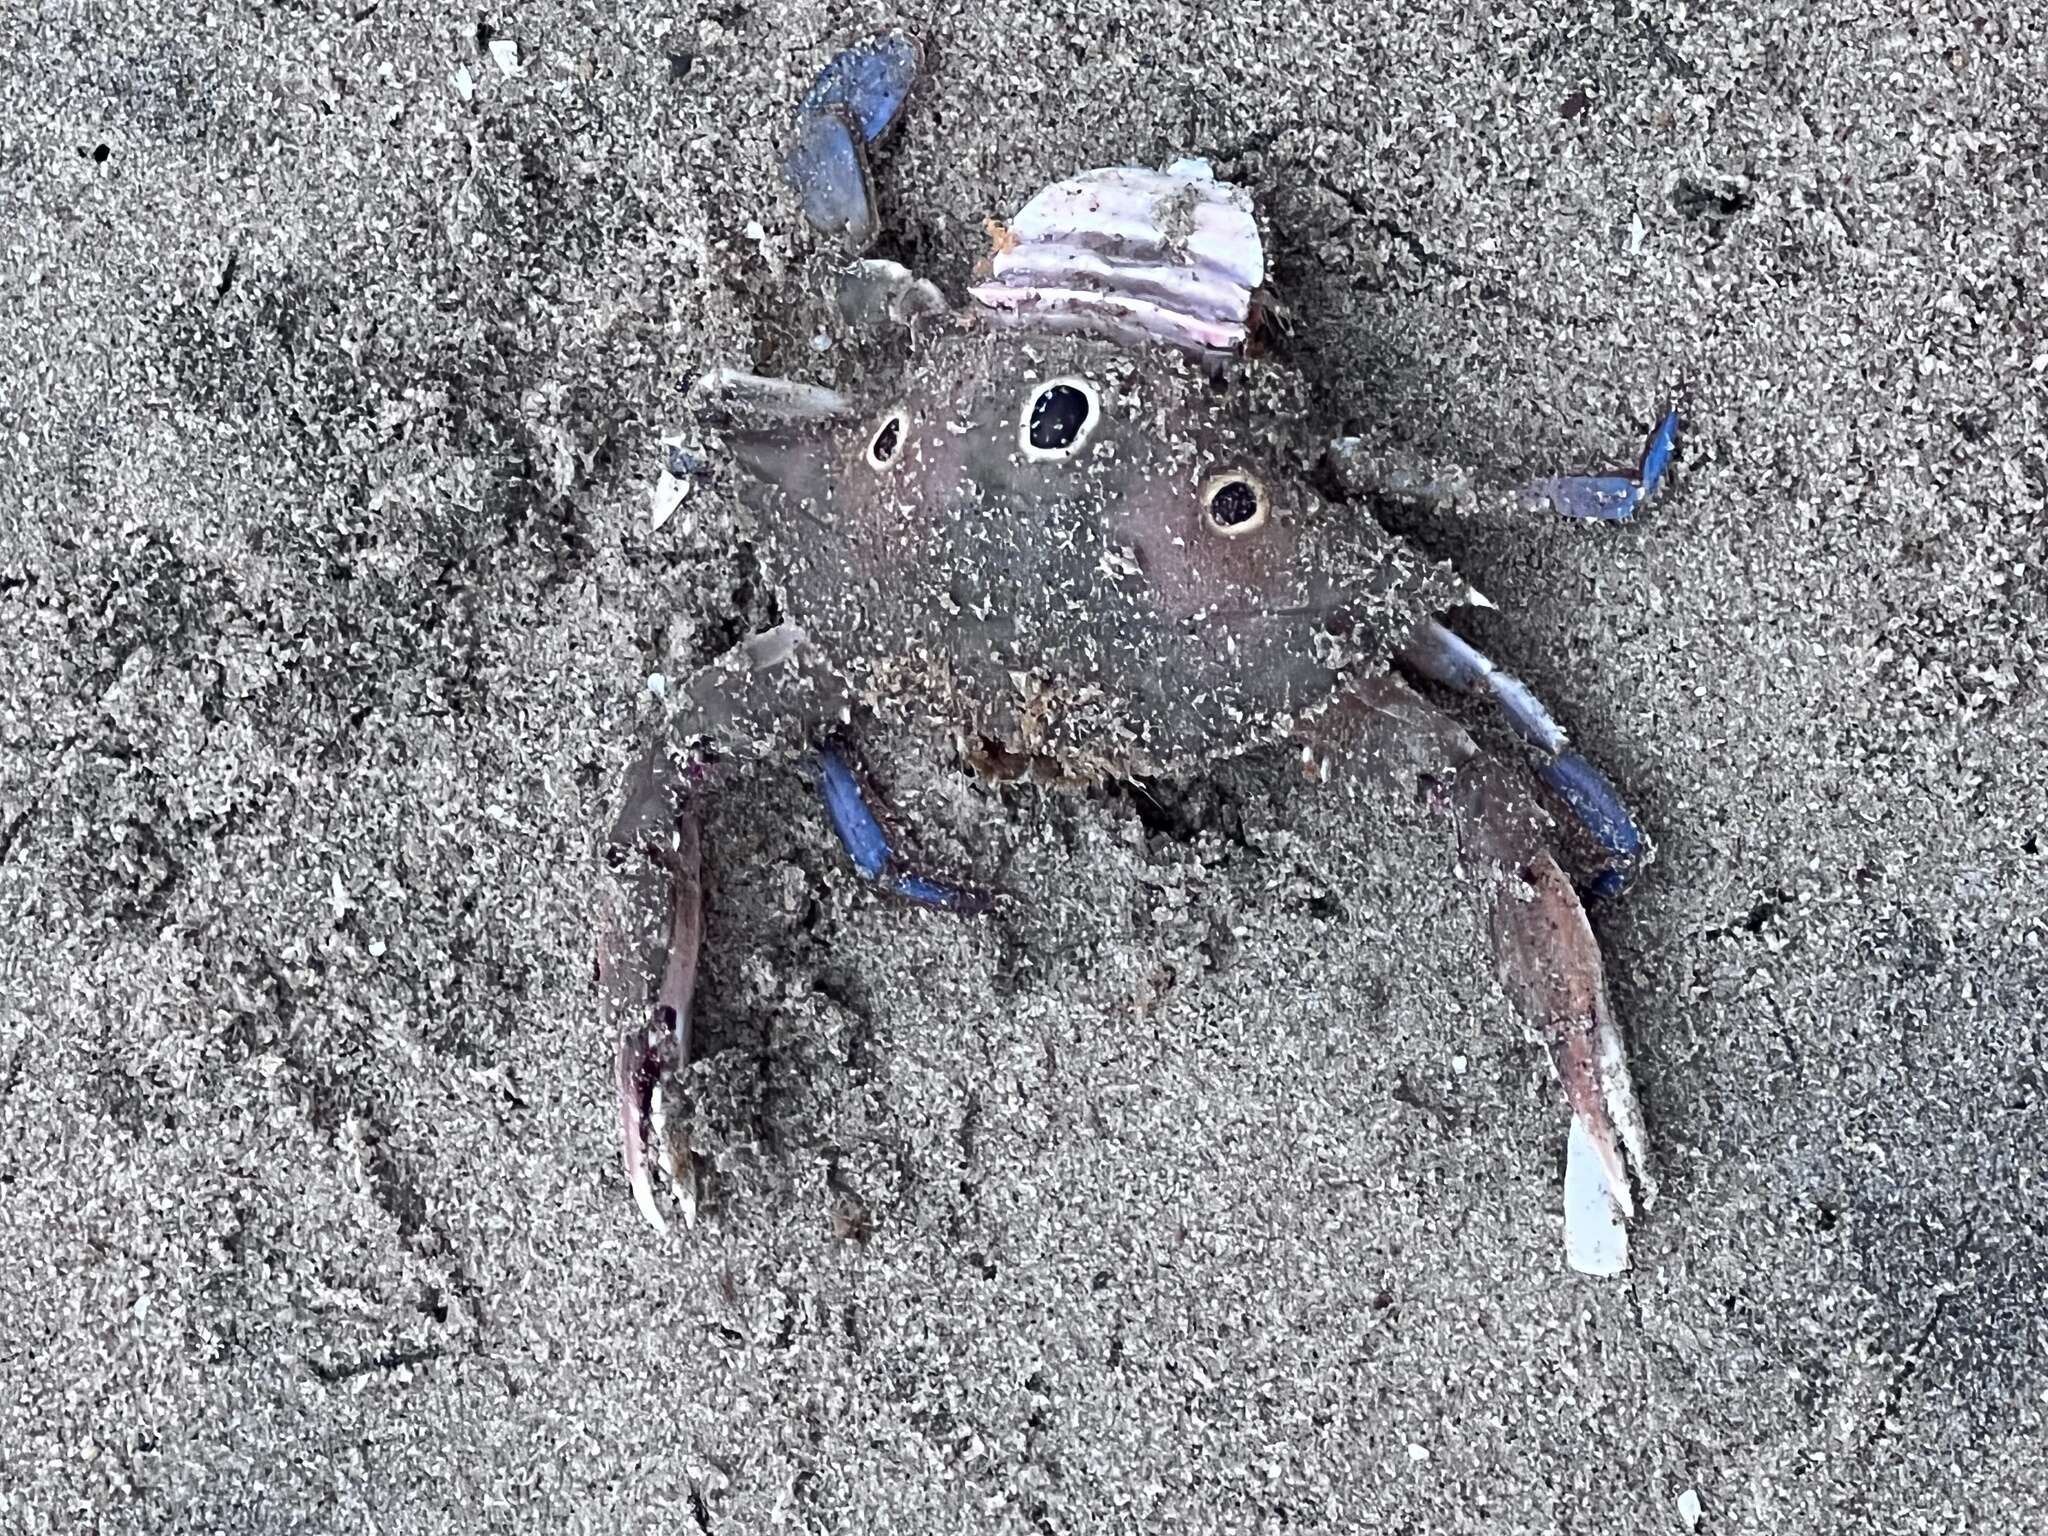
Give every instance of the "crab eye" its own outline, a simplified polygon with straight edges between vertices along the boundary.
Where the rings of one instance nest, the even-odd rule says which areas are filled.
[[[1213,475],[1204,483],[1201,493],[1201,503],[1207,524],[1213,531],[1226,537],[1239,537],[1258,531],[1268,521],[1270,501],[1264,482],[1248,473],[1233,470]]]
[[[1020,427],[1020,446],[1027,459],[1047,460],[1073,457],[1084,447],[1101,416],[1100,398],[1093,385],[1081,377],[1071,376],[1034,385]]]
[[[889,468],[901,452],[908,429],[908,414],[899,408],[888,413],[875,428],[868,442],[865,454],[866,460],[871,467],[880,470]]]

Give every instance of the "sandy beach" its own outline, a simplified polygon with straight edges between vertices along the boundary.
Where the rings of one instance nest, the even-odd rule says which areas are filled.
[[[2009,1533],[2048,1525],[2048,1070],[2043,1067],[2048,561],[2048,25],[2025,6],[1754,5],[1236,8],[1208,4],[532,6],[480,16],[404,0],[270,8],[13,3],[0,31],[0,1525],[12,1531]],[[980,782],[942,742],[885,733],[864,750],[929,855],[1020,895],[1001,917],[968,922],[884,902],[853,875],[800,771],[746,775],[713,805],[694,1095],[719,1169],[717,1209],[661,1237],[641,1223],[620,1173],[610,1056],[592,986],[594,854],[630,753],[660,713],[647,681],[702,665],[775,612],[729,477],[713,473],[657,528],[650,499],[691,378],[717,364],[843,383],[863,367],[777,165],[795,101],[833,50],[887,27],[924,40],[928,75],[875,172],[886,254],[961,292],[997,218],[1079,168],[1202,156],[1257,197],[1295,357],[1328,424],[1386,463],[1469,473],[1469,506],[1385,516],[1493,599],[1464,631],[1539,688],[1631,798],[1658,848],[1636,890],[1593,911],[1663,1178],[1620,1281],[1572,1275],[1560,1247],[1565,1112],[1543,1050],[1515,1027],[1447,828],[1415,806],[1308,784],[1284,744],[1190,782],[1070,793]],[[1577,525],[1516,506],[1516,484],[1629,459],[1670,399],[1689,419],[1674,483],[1629,525]]]

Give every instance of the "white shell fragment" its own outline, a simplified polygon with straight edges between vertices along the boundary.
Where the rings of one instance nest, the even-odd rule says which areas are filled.
[[[490,56],[502,75],[507,78],[516,78],[523,74],[524,70],[520,60],[519,46],[517,42],[509,39],[494,39],[488,45]]]
[[[755,670],[765,670],[786,663],[808,640],[807,632],[798,623],[786,620],[772,628],[752,635],[740,642],[739,649],[743,652],[750,667]]]
[[[1564,1222],[1566,1255],[1569,1266],[1576,1272],[1600,1278],[1616,1277],[1628,1270],[1629,1256],[1626,1226],[1592,1137],[1576,1114],[1570,1121],[1564,1187]]]
[[[1047,187],[1030,199],[1008,226],[1008,242],[992,259],[992,279],[969,290],[991,320],[1043,329],[1087,331],[1123,341],[1138,337],[1203,351],[1231,350],[1246,340],[1253,293],[1265,276],[1263,247],[1249,196],[1242,188],[1216,180],[1206,163],[1180,160],[1164,171],[1125,167],[1095,169]]]
[[[1688,1488],[1679,1495],[1676,1502],[1677,1514],[1687,1530],[1697,1529],[1703,1517],[1703,1503],[1696,1489]]]
[[[689,494],[692,482],[686,478],[679,477],[664,467],[652,492],[651,529],[657,531],[667,524]]]

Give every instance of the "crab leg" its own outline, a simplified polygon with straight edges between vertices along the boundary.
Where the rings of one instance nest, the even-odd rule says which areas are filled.
[[[1339,761],[1395,787],[1430,786],[1430,802],[1451,812],[1461,848],[1476,871],[1502,988],[1525,1025],[1545,1043],[1575,1118],[1574,1144],[1592,1154],[1615,1221],[1603,1226],[1607,1211],[1577,1203],[1567,1210],[1567,1247],[1574,1267],[1590,1273],[1613,1273],[1626,1264],[1625,1233],[1618,1223],[1634,1214],[1638,1189],[1646,1206],[1655,1194],[1645,1130],[1619,1029],[1608,1005],[1600,951],[1578,897],[1550,849],[1555,824],[1528,789],[1525,776],[1482,754],[1467,733],[1391,675],[1365,682],[1304,731],[1318,777]]]
[[[657,1163],[680,1198],[686,1224],[695,1218],[695,1172],[688,1147],[667,1122],[668,1080],[690,1060],[690,1010],[702,937],[701,794],[712,768],[703,758],[678,759],[659,741],[642,752],[626,775],[620,810],[604,845],[597,971],[600,1017],[613,1036],[624,1169],[639,1208],[656,1230],[667,1230],[653,1188]],[[699,734],[730,737],[745,721],[776,713],[838,710],[839,696],[820,680],[801,627],[789,622],[747,638],[683,684],[668,736],[677,741]]]
[[[1421,627],[1399,653],[1399,659],[1421,677],[1464,694],[1490,696],[1516,734],[1535,751],[1538,774],[1568,807],[1579,826],[1601,850],[1602,865],[1589,883],[1594,895],[1614,895],[1626,889],[1646,854],[1646,841],[1631,813],[1606,777],[1570,744],[1567,734],[1532,690],[1442,623],[1432,620]]]
[[[646,751],[629,772],[623,806],[605,844],[605,879],[597,969],[601,1016],[616,1038],[616,1070],[625,1171],[640,1210],[657,1230],[667,1229],[652,1189],[652,1164],[659,1161],[678,1183],[683,1172],[663,1116],[663,1085],[668,1074],[688,1060],[690,1008],[702,931],[701,840],[698,816],[688,797],[688,775],[659,744]]]
[[[1668,408],[1649,434],[1635,470],[1602,474],[1552,476],[1525,487],[1527,499],[1548,505],[1567,518],[1626,521],[1657,492],[1675,457],[1681,420],[1676,408]]]
[[[784,160],[784,175],[800,200],[805,217],[820,231],[840,238],[849,253],[857,255],[873,243],[880,229],[866,153],[898,122],[921,68],[922,50],[913,39],[890,35],[846,50],[828,62],[798,107],[795,138]]]
[[[830,742],[819,749],[817,757],[821,778],[820,791],[832,826],[859,873],[882,889],[924,907],[964,914],[985,912],[991,904],[988,894],[956,883],[919,874],[906,868],[893,845],[894,840],[870,803],[870,796],[847,748]]]

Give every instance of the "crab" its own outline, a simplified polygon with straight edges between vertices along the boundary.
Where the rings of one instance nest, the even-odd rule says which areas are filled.
[[[1598,895],[1623,888],[1651,850],[1621,799],[1530,690],[1451,629],[1444,615],[1483,599],[1448,566],[1387,532],[1359,502],[1326,496],[1329,459],[1308,433],[1301,381],[1284,364],[1256,355],[1265,256],[1251,197],[1198,162],[1089,170],[1042,190],[996,233],[992,257],[960,306],[899,265],[861,257],[877,229],[865,155],[900,115],[920,64],[915,44],[887,37],[837,56],[805,99],[786,170],[809,219],[842,242],[840,307],[878,332],[863,386],[851,393],[724,368],[699,377],[689,407],[758,519],[754,537],[791,620],[747,640],[672,691],[669,730],[637,757],[604,851],[605,897],[598,966],[602,1015],[614,1035],[624,1169],[640,1211],[665,1228],[657,1169],[693,1217],[691,1158],[664,1101],[688,1052],[691,1000],[702,933],[701,810],[726,764],[811,752],[831,824],[860,874],[903,903],[969,915],[989,909],[988,892],[919,867],[874,809],[851,741],[861,722],[880,720],[947,738],[982,773],[1069,783],[1187,777],[1235,756],[1291,741],[1312,779],[1351,771],[1418,795],[1453,822],[1508,1001],[1547,1048],[1569,1107],[1565,1255],[1574,1269],[1608,1275],[1627,1266],[1627,1221],[1656,1194],[1644,1125],[1577,881]],[[1659,423],[1639,474],[1557,477],[1542,486],[1560,510],[1611,516],[1652,492],[1675,448],[1676,415]],[[1490,756],[1421,690],[1491,700],[1528,761]]]

